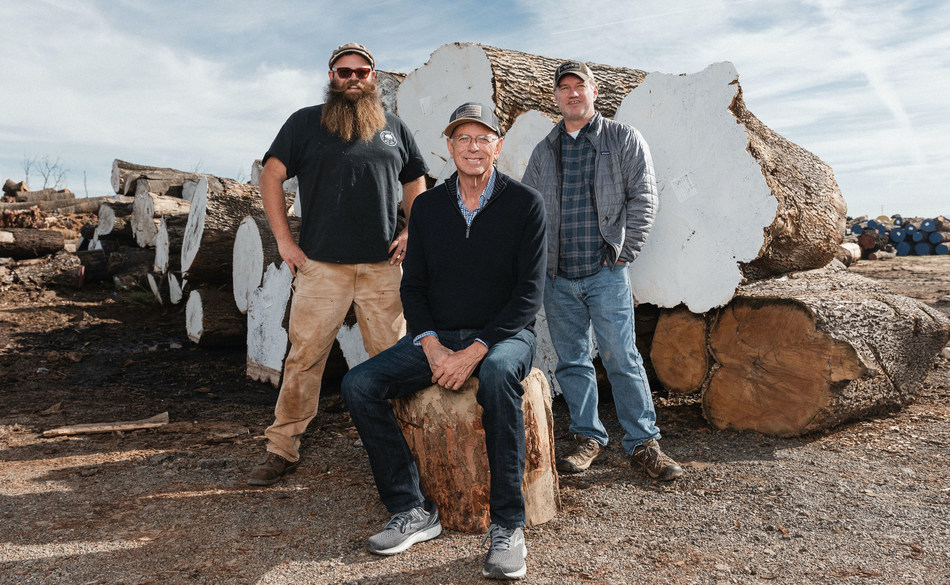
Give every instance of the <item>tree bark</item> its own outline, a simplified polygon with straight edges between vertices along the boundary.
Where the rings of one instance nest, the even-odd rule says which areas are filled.
[[[477,379],[471,378],[457,393],[433,385],[407,398],[393,401],[394,412],[417,463],[423,491],[436,503],[443,526],[453,530],[478,533],[485,532],[489,525],[489,471],[484,432],[481,422],[481,409],[476,400]],[[558,478],[555,468],[553,424],[550,392],[544,375],[534,368],[523,383],[525,390],[523,401],[526,451],[526,463],[522,489],[525,499],[527,526],[535,526],[552,519],[560,509]]]
[[[20,202],[8,203],[0,203],[0,211],[7,210],[19,210],[28,209],[35,207],[43,211],[55,211],[61,214],[72,213],[98,213],[98,209],[102,202],[111,200],[115,200],[115,196],[104,196],[99,197],[54,201]]]
[[[912,401],[933,360],[950,337],[950,320],[937,311],[916,301],[892,294],[872,281],[845,271],[818,270],[791,275],[786,281],[766,280],[742,286],[731,304],[712,315],[707,349],[715,360],[703,392],[703,412],[709,422],[718,428],[752,430],[776,436],[794,436],[830,428],[854,419],[900,407]]]
[[[64,249],[65,239],[62,232],[54,230],[28,229],[17,228],[6,228],[0,231],[0,257],[6,257],[20,260],[44,256],[55,253]]]
[[[76,195],[67,189],[60,190],[52,189],[46,189],[38,191],[31,191],[17,192],[15,195],[15,202],[57,201],[74,200]]]

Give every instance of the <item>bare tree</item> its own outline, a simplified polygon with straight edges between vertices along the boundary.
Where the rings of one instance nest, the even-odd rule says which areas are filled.
[[[30,178],[29,177],[31,172],[37,163],[37,157],[34,155],[24,155],[23,160],[22,166],[24,173],[24,182],[28,187]]]
[[[52,159],[47,153],[41,156],[33,155],[24,155],[22,164],[24,172],[24,182],[29,186],[31,172],[35,172],[43,178],[43,184],[41,189],[53,188],[58,190],[64,186],[68,170],[63,166],[59,157]]]
[[[54,160],[48,155],[45,155],[37,161],[38,171],[44,180],[42,189],[52,188],[59,189],[64,186],[68,169],[64,168],[59,157]]]

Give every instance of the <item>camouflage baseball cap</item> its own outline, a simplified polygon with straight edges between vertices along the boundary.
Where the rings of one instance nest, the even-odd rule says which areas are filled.
[[[352,42],[338,46],[332,53],[329,62],[329,67],[332,68],[335,61],[342,56],[349,53],[357,54],[368,60],[371,68],[375,69],[375,60],[368,48],[358,43]]]

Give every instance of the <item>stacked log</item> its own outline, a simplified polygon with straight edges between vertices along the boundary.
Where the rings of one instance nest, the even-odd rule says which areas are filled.
[[[915,255],[921,256],[932,255],[944,255],[950,253],[950,222],[943,216],[928,218],[906,218],[896,215],[891,217],[883,216],[873,219],[862,217],[851,221],[848,228],[849,236],[863,249],[863,258],[876,259],[889,257],[888,251],[900,256]],[[882,257],[880,251],[886,252]]]
[[[147,166],[115,159],[112,168],[111,184],[115,193],[121,195],[135,194],[137,187],[136,182],[140,179],[147,181],[146,191],[161,195],[182,198],[184,184],[189,180],[198,181],[202,175],[198,173],[181,171],[176,169]]]
[[[667,387],[679,393],[701,392],[705,418],[717,428],[747,430],[781,436],[794,436],[830,428],[847,421],[899,407],[913,400],[935,356],[950,338],[950,321],[941,313],[921,303],[891,293],[876,283],[847,271],[826,269],[788,275],[779,279],[764,280],[742,285],[730,305],[702,316],[673,312],[665,313],[658,323],[651,355],[658,378]]]

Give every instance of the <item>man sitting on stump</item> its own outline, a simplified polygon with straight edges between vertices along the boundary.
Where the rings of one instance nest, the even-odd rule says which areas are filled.
[[[365,547],[374,554],[393,555],[439,535],[442,529],[434,503],[421,492],[417,467],[388,400],[408,396],[434,383],[455,392],[473,375],[478,377],[477,401],[482,407],[490,476],[490,548],[481,574],[488,578],[513,579],[524,577],[526,548],[522,528],[527,517],[521,488],[525,466],[525,435],[522,405],[522,381],[530,371],[536,348],[534,320],[541,305],[545,267],[545,224],[543,203],[538,193],[493,168],[503,144],[497,119],[491,110],[478,103],[465,103],[454,111],[444,133],[458,172],[444,182],[420,195],[414,202],[400,293],[409,333],[390,348],[352,369],[342,381],[343,397],[367,452],[379,495],[392,516],[385,529],[368,539]]]

